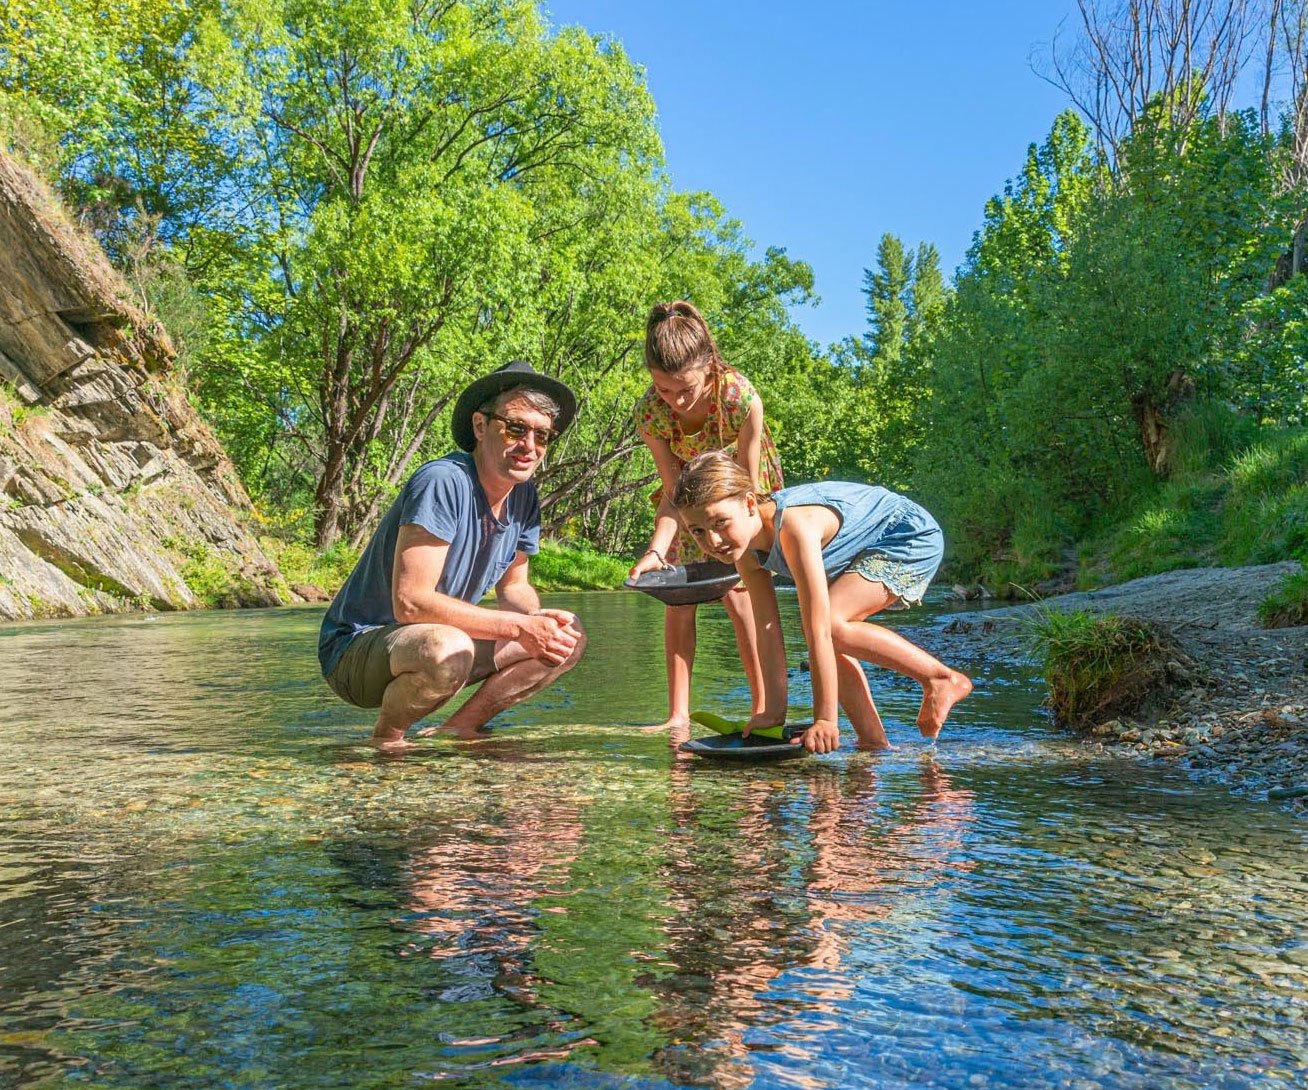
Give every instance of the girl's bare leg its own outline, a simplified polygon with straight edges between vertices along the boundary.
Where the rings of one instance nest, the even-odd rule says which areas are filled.
[[[765,699],[762,667],[758,649],[758,641],[752,605],[747,591],[739,585],[727,593],[722,600],[734,628],[738,650],[749,686],[751,697],[751,715],[760,715],[765,709]]]
[[[830,588],[833,643],[837,652],[890,669],[912,678],[922,686],[923,696],[917,719],[919,730],[924,737],[936,738],[953,706],[972,691],[972,683],[965,675],[947,666],[891,629],[864,622],[864,618],[875,615],[897,599],[884,584],[869,581],[853,573],[838,578]]]
[[[669,713],[665,722],[643,729],[647,731],[679,730],[689,727],[689,707],[691,676],[696,647],[696,605],[684,606],[669,606],[665,608],[665,655],[667,675]]]
[[[891,747],[882,722],[871,695],[869,686],[860,662],[850,655],[838,653],[836,657],[838,680],[838,700],[855,730],[859,745],[870,749],[887,749]]]

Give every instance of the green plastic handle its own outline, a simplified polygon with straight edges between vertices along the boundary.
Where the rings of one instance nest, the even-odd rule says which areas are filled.
[[[742,733],[748,721],[731,721],[710,712],[702,711],[695,711],[690,714],[690,720],[721,734]],[[779,740],[783,738],[784,725],[778,725],[769,727],[755,729],[751,731],[751,736],[765,737]]]

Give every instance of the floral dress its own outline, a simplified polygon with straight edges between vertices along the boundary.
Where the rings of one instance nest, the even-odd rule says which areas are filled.
[[[725,367],[715,377],[706,420],[703,426],[693,434],[685,433],[674,410],[660,398],[652,384],[637,401],[634,410],[635,423],[642,437],[660,438],[667,442],[680,468],[702,453],[714,450],[723,450],[735,457],[740,431],[758,394],[750,381],[734,368]],[[781,466],[775,445],[765,421],[762,429],[759,485],[766,494],[779,489],[783,483]],[[705,555],[688,532],[682,529],[668,552],[668,563],[686,563],[705,559]],[[656,506],[663,496],[661,485],[650,497]]]

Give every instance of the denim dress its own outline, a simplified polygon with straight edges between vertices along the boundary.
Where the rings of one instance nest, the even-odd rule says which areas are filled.
[[[793,578],[780,548],[780,530],[787,510],[793,507],[817,505],[829,508],[841,519],[838,531],[821,552],[828,583],[849,571],[885,585],[905,603],[919,603],[942,560],[944,540],[942,531],[932,515],[910,499],[879,486],[839,481],[827,481],[784,488],[771,495],[777,506],[774,521],[775,542],[766,557],[760,557],[761,566],[778,575]]]

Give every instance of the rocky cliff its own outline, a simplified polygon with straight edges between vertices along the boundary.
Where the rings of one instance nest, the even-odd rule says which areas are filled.
[[[250,503],[219,444],[169,375],[175,352],[164,330],[137,307],[99,249],[79,236],[43,184],[0,152],[0,617],[13,619],[143,609],[168,610],[202,606],[279,604],[288,596],[281,578],[242,523]]]

